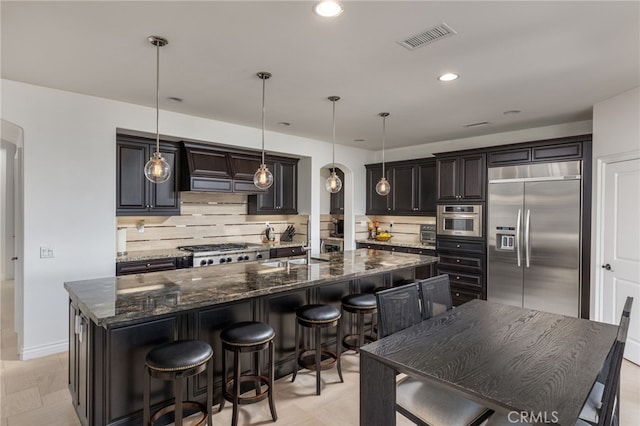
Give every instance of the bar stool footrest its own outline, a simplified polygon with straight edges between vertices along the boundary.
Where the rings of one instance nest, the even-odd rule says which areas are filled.
[[[315,357],[316,353],[315,349],[311,350],[305,350],[299,355],[298,360],[298,365],[303,368],[311,370],[316,370]],[[336,352],[328,350],[322,349],[321,354],[320,370],[326,370],[332,368],[338,359]]]
[[[269,381],[267,377],[262,375],[259,376],[255,375],[242,375],[239,380],[240,390],[241,394],[238,401],[239,405],[256,403],[265,399],[268,397],[269,387]],[[252,390],[255,390],[255,385],[260,384],[260,393],[250,396],[242,396],[242,384],[247,382],[252,382],[253,386]],[[228,379],[225,385],[223,397],[229,402],[233,402],[233,379]],[[263,392],[262,387],[264,384],[266,388]]]
[[[205,424],[208,416],[207,408],[202,404],[198,402],[192,401],[182,401],[183,413],[187,413],[191,410],[195,410],[194,413],[198,412],[202,413],[202,418],[198,420],[199,421],[192,426],[200,426]],[[157,411],[151,416],[150,420],[150,424],[154,424],[157,420],[169,413],[175,412],[175,403],[162,408]]]

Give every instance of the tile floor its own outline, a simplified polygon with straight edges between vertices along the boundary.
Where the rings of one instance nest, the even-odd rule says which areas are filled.
[[[0,290],[0,426],[75,426],[80,424],[72,407],[67,385],[67,352],[27,361],[19,361],[16,355],[16,336],[13,330],[13,282],[3,281]],[[321,397],[315,396],[315,375],[308,372],[299,373],[295,383],[290,383],[290,376],[278,380],[275,387],[278,418],[277,426],[349,426],[358,425],[358,391],[359,387],[358,356],[349,351],[341,359],[345,384],[339,383],[335,369],[322,372],[323,388]],[[640,367],[625,360],[622,371],[621,425],[635,426],[640,423]],[[239,421],[240,425],[269,425],[271,420],[268,404],[265,400],[258,404],[241,407]],[[214,406],[214,425],[228,425],[231,420],[231,407],[229,403],[220,414]],[[413,424],[398,414],[398,426]]]

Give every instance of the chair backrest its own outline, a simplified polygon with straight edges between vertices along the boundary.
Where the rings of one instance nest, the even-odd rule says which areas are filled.
[[[382,338],[421,322],[422,320],[420,309],[419,293],[417,285],[413,283],[376,292],[378,320],[378,337]]]
[[[630,314],[633,301],[633,297],[627,297],[623,310],[619,327],[615,343],[610,354],[607,374],[604,384],[604,388],[602,398],[602,405],[599,411],[598,425],[611,425],[614,414],[616,412],[619,398],[618,392],[620,380],[620,373],[628,331],[630,319]]]
[[[432,317],[452,309],[452,302],[450,286],[449,275],[443,274],[423,280],[419,282],[422,308],[422,318],[426,320]]]

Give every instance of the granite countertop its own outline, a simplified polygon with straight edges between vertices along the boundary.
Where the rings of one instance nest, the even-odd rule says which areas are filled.
[[[70,297],[90,319],[100,326],[107,327],[128,322],[181,311],[314,286],[320,284],[406,268],[432,264],[438,261],[438,257],[362,249],[343,252],[323,254],[313,259],[311,264],[289,264],[282,259],[224,265],[213,267],[195,268],[68,282],[64,286]]]
[[[407,247],[423,249],[432,250],[436,250],[436,246],[432,245],[423,244],[419,242],[412,243],[408,242],[395,242],[391,240],[387,241],[383,241],[363,239],[358,239],[360,240],[356,240],[356,243],[371,244],[375,244],[391,246],[400,247]]]

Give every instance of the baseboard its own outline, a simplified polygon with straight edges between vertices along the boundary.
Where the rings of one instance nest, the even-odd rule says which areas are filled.
[[[19,352],[19,356],[21,360],[25,360],[37,358],[50,355],[68,351],[69,349],[69,345],[68,340],[65,340],[54,343],[27,348],[22,348]]]

